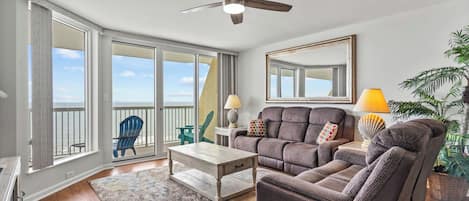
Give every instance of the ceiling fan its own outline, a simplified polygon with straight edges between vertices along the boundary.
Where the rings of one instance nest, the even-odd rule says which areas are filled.
[[[239,24],[243,22],[243,12],[245,11],[245,7],[249,7],[259,9],[269,10],[272,11],[287,12],[291,10],[292,6],[287,4],[276,2],[269,1],[265,0],[223,0],[223,2],[219,2],[208,4],[203,5],[187,9],[180,12],[183,13],[190,13],[195,12],[209,8],[211,8],[223,6],[223,11],[231,15],[231,17],[233,24]]]

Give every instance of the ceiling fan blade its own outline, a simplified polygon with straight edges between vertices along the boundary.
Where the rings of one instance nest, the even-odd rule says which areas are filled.
[[[195,12],[206,9],[211,8],[218,7],[223,5],[223,2],[217,2],[215,3],[207,4],[191,8],[187,9],[181,11],[181,13],[188,13]]]
[[[260,9],[269,10],[274,11],[287,12],[291,10],[292,6],[290,5],[277,2],[275,2],[264,0],[245,0],[245,6]]]
[[[231,17],[233,24],[239,24],[243,22],[243,13],[239,13],[241,14],[231,14]]]

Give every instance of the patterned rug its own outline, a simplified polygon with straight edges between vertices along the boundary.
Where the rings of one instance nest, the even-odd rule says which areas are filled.
[[[198,193],[184,186],[169,179],[168,166],[164,166],[156,168],[137,172],[106,177],[90,181],[90,184],[98,196],[103,201],[153,201],[157,200],[162,201],[209,201],[209,199]],[[252,182],[252,169],[248,169],[234,174],[233,175],[237,178],[247,182]],[[273,171],[261,168],[257,168],[257,179],[258,179]],[[183,171],[188,169],[181,164],[177,163],[174,166],[174,172]]]

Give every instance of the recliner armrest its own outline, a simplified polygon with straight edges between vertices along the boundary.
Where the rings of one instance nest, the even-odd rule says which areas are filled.
[[[341,138],[325,142],[321,144],[319,144],[318,151],[318,166],[321,166],[327,163],[332,160],[335,152],[338,148],[339,145],[344,144],[350,141],[350,140],[344,138]]]
[[[306,197],[311,198],[311,200],[326,201],[351,201],[352,199],[351,197],[343,193],[332,190],[319,185],[286,175],[274,173],[275,174],[270,174],[265,176],[261,178],[257,185],[258,188],[266,188],[261,184],[259,184],[264,182],[299,195]],[[259,201],[264,201],[262,199],[263,195],[258,195]],[[269,189],[262,189],[264,192]]]
[[[234,129],[231,133],[230,136],[231,146],[233,146],[235,138],[239,136],[243,136],[247,135],[247,129],[245,128],[236,128],[238,129]]]
[[[334,156],[334,160],[340,160],[344,161],[349,162],[356,165],[366,166],[366,154],[365,152],[347,149],[341,149],[336,152]]]

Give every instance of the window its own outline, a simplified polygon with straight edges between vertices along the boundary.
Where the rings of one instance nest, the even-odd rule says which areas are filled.
[[[285,69],[280,69],[281,81],[281,97],[287,98],[291,98],[295,96],[295,70]]]
[[[51,155],[54,162],[78,154],[93,151],[90,121],[90,100],[88,94],[92,85],[88,75],[88,69],[90,62],[90,55],[91,31],[76,22],[51,14],[51,11],[41,7],[36,11],[32,10],[31,23],[31,33],[40,30],[42,36],[51,34],[51,40],[41,40],[41,38],[31,38],[31,43],[28,48],[29,80],[29,100],[31,128],[31,165],[35,170],[46,166],[53,165],[49,162],[42,162],[43,159],[34,159],[37,150],[44,150],[42,146],[46,146],[48,150],[46,154],[48,159]],[[45,143],[34,141],[36,139],[43,139],[42,135],[37,134],[34,125],[42,125],[52,125],[51,132],[42,132],[53,140]],[[48,106],[52,104],[52,114],[46,114],[47,118],[35,118],[34,113],[39,109],[41,104]],[[35,86],[43,78],[52,81],[51,85],[43,85]],[[40,23],[32,17],[42,15],[44,21]],[[40,53],[49,48],[51,59],[47,59],[48,54]],[[44,68],[50,69],[49,73],[37,74]],[[44,91],[52,92],[38,95],[37,91]],[[38,62],[38,60],[48,60],[44,63]],[[38,26],[43,22],[46,26]],[[34,163],[44,163],[38,166]],[[37,45],[35,53],[35,45]]]
[[[86,80],[87,76],[86,67],[87,59],[86,52],[86,32],[56,20],[52,22],[53,46],[52,50],[53,88],[54,142],[54,158],[58,159],[83,152],[90,151],[91,145],[87,122],[86,91]]]
[[[305,69],[305,97],[326,97],[331,96],[333,95],[332,76],[333,69],[331,68],[311,68],[309,69]]]

